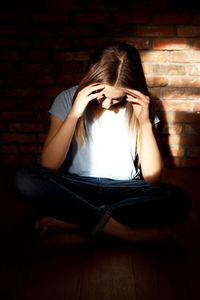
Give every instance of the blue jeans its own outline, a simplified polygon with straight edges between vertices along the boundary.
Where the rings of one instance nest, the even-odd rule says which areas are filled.
[[[68,174],[64,174],[55,172],[37,165],[23,167],[17,171],[14,180],[14,187],[19,199],[25,201],[32,206],[38,209],[44,214],[79,226],[85,231],[95,235],[101,231],[111,217],[124,224],[137,228],[145,228],[165,226],[171,224],[175,224],[184,220],[189,213],[191,208],[191,200],[187,192],[183,189],[174,185],[162,183],[148,184],[143,180],[130,180],[126,181],[103,178],[85,177]]]

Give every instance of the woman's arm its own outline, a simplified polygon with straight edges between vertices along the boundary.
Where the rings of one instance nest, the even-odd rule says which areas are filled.
[[[160,181],[162,173],[163,167],[163,162],[158,146],[153,130],[151,122],[150,121],[141,125],[141,149],[140,158],[142,173],[144,178],[147,183],[155,183]]]
[[[56,171],[60,168],[66,157],[76,126],[78,120],[73,114],[69,112],[69,113],[64,122],[63,122],[55,116],[51,114],[51,122],[49,131],[45,141],[41,157],[41,165],[45,167]]]
[[[45,167],[56,171],[59,170],[64,161],[66,157],[71,143],[72,137],[73,137],[78,120],[82,115],[89,102],[94,99],[102,95],[102,89],[105,87],[102,85],[92,84],[80,91],[77,96],[71,109],[66,118],[63,122],[55,116],[51,115],[51,122],[49,131],[46,139],[44,145],[41,157],[41,165]],[[101,89],[101,91],[95,92],[95,91]]]
[[[149,97],[144,95],[140,92],[135,90],[130,89],[126,89],[127,97],[127,101],[131,102],[133,107],[134,113],[140,125],[141,133],[141,150],[139,156],[141,164],[141,168],[144,179],[148,183],[155,183],[160,181],[163,168],[163,163],[156,139],[155,138],[151,122],[149,116],[149,105],[150,101]]]

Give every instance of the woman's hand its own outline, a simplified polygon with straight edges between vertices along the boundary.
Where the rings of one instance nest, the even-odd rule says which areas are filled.
[[[102,84],[95,83],[86,87],[79,92],[76,98],[72,107],[71,112],[72,113],[78,118],[80,118],[85,110],[89,102],[97,98],[98,97],[102,96],[102,92],[105,86]]]
[[[132,104],[136,118],[137,118],[140,124],[140,125],[144,125],[145,123],[149,123],[150,119],[149,118],[149,108],[150,98],[147,96],[136,90],[130,89],[125,89],[126,94],[127,98],[127,101],[132,103]]]

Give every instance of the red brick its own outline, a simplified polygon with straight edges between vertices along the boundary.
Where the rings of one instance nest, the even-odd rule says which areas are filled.
[[[186,146],[193,146],[200,145],[200,140],[199,136],[175,136],[175,138],[176,144]]]
[[[193,44],[193,49],[196,50],[200,50],[200,39],[196,39]]]
[[[181,112],[187,112],[191,110],[191,103],[189,103],[185,101],[163,101],[155,100],[153,102],[156,108],[156,110],[164,111]]]
[[[173,100],[193,100],[200,99],[199,89],[192,89],[187,88],[187,89],[182,88],[178,89],[177,88],[175,89],[168,89],[162,90],[162,99]]]
[[[158,138],[158,143],[161,145],[165,144],[169,145],[174,144],[174,136],[172,135],[173,136],[167,135],[160,135]]]
[[[169,60],[167,61],[172,62],[184,62],[182,63],[191,62],[200,62],[200,53],[198,52],[193,52],[187,51],[189,52],[184,51],[186,52],[171,52],[169,55]]]
[[[185,127],[185,134],[192,135],[200,135],[200,124],[186,124]]]
[[[115,38],[104,37],[103,39],[96,38],[94,39],[88,39],[84,38],[75,40],[74,39],[73,46],[77,48],[87,49],[94,48],[94,44],[96,48],[97,47],[102,45],[102,44],[107,42],[116,41],[117,40]],[[149,41],[148,39],[134,38],[120,38],[122,37],[118,38],[117,41],[127,43],[137,48],[138,50],[143,49],[149,49]]]
[[[36,83],[42,85],[50,85],[55,84],[55,80],[52,76],[48,75],[44,76],[40,76],[40,77],[36,79]]]
[[[198,76],[200,75],[200,63],[199,65],[197,64],[191,64],[189,65],[188,66],[188,73],[189,75]]]
[[[149,91],[151,99],[157,100],[160,99],[160,88],[149,88]]]
[[[200,167],[200,159],[196,158],[184,158],[182,161],[182,166],[185,167]]]
[[[41,73],[42,72],[51,72],[53,70],[53,66],[51,64],[43,63],[39,63],[35,62],[33,63],[22,63],[21,65],[20,72],[26,72],[30,73],[37,72]]]
[[[45,0],[45,7],[50,10],[70,10],[82,9],[83,7],[83,1],[81,0],[65,1],[67,0]]]
[[[4,77],[4,86],[7,87],[23,87],[30,86],[30,85],[32,81],[32,79],[31,78],[26,76],[27,75],[10,75],[12,76],[8,76]]]
[[[20,29],[20,35],[27,36],[47,36],[45,37],[54,36],[55,34],[55,30],[51,29],[47,27],[36,26],[32,27],[34,26],[27,26],[29,27],[24,27]]]
[[[176,157],[183,157],[184,155],[184,148],[179,146],[166,145],[162,145],[161,149],[161,153],[163,157],[171,157],[169,156]]]
[[[185,75],[185,67],[182,65],[166,64],[156,64],[152,65],[152,72],[156,75]]]
[[[5,122],[0,122],[0,132],[5,132],[7,129],[7,123]]]
[[[66,52],[68,51],[64,52],[59,52],[55,53],[54,58],[57,61],[83,61],[88,60],[89,56],[88,52],[80,51],[74,51],[68,52],[70,51]]]
[[[200,25],[200,13],[196,14],[194,14],[193,17],[193,23],[198,25],[199,23]]]
[[[27,48],[31,47],[31,44],[29,40],[25,38],[26,39],[21,38],[19,39],[17,39],[17,47],[19,48],[23,48],[27,49]]]
[[[189,44],[189,40],[185,39],[154,39],[153,42],[152,49],[157,50],[184,50],[189,49],[190,45]]]
[[[0,73],[13,73],[15,72],[15,68],[13,64],[9,62],[1,62],[0,65]]]
[[[110,37],[112,40],[115,39],[119,40],[117,39],[124,37],[128,38],[132,38],[136,36],[136,26],[133,24],[114,24],[110,23],[108,24],[95,24],[92,26],[93,32],[93,36],[96,37]]]
[[[17,61],[19,60],[19,56],[17,51],[1,51],[0,54],[0,60],[4,60],[4,61],[6,60]]]
[[[150,20],[150,16],[149,12],[146,11],[142,12],[129,12],[125,11],[127,12],[119,12],[113,13],[113,19],[114,23],[120,23],[124,24],[125,23],[140,24],[144,24],[149,22]]]
[[[159,37],[164,36],[162,37],[170,36],[174,36],[174,28],[171,26],[138,26],[137,35],[140,36],[146,36]]]
[[[40,92],[40,88],[34,87],[26,87],[24,88],[16,88],[6,89],[6,96],[11,97],[29,97],[27,96],[35,97],[40,96],[41,90]]]
[[[101,39],[97,38],[91,39],[84,38],[80,38],[73,41],[73,46],[74,48],[83,49],[93,49],[100,46],[105,43],[109,42],[110,40],[109,38],[105,38]]]
[[[187,157],[200,158],[200,147],[191,147],[187,149],[186,154]]]
[[[90,26],[86,26],[88,25],[83,26],[77,25],[79,26],[73,25],[70,25],[66,26],[59,26],[58,30],[61,37],[63,36],[78,37],[76,36],[80,37],[84,36],[85,37],[92,36],[93,32],[93,28]]]
[[[148,10],[165,10],[166,8],[166,1],[164,0],[159,0],[161,1],[156,0],[146,1],[106,1],[98,0],[92,1],[94,0],[88,0],[87,3],[87,7],[90,9],[112,10],[117,9],[119,10],[126,9],[127,11],[132,10],[143,10],[141,11]]]
[[[199,37],[200,35],[200,26],[181,26],[177,28],[177,36],[184,37]]]
[[[150,64],[144,63],[142,65],[144,73],[146,74],[150,73]]]
[[[81,67],[81,66],[80,62],[76,61],[70,61],[68,62],[62,63],[58,65],[57,64],[57,69],[60,74],[60,72],[63,73],[75,73],[79,72],[79,71]]]
[[[4,112],[0,112],[0,120],[17,121],[29,121],[33,119],[33,113],[29,111],[2,111]]]
[[[187,111],[185,112],[171,112],[171,121],[177,123],[199,123],[200,118],[199,114],[191,112],[187,112]]]
[[[119,38],[116,40],[127,43],[139,50],[148,50],[150,46],[149,45],[149,39],[137,38]],[[115,42],[115,39],[114,40]]]
[[[49,51],[41,50],[36,50],[34,51],[30,51],[28,55],[28,57],[30,60],[43,61],[49,60],[50,56],[50,52]]]
[[[64,24],[68,23],[69,18],[67,13],[62,13],[58,12],[60,13],[39,13],[35,14],[33,18],[35,23],[53,24]]]
[[[3,48],[11,48],[15,47],[14,48],[18,46],[18,42],[16,38],[8,37],[7,38],[7,34],[6,37],[1,37],[0,42],[0,47]]]
[[[165,168],[166,167],[180,167],[181,165],[181,159],[176,157],[172,157],[174,158],[163,158]]]
[[[190,78],[181,78],[175,77],[177,78],[171,78],[170,81],[170,86],[175,87],[200,87],[200,78],[196,78],[192,77]]]
[[[0,110],[5,110],[3,111],[8,110],[12,110],[16,109],[17,105],[16,101],[8,101],[8,100],[6,97],[4,100],[0,101]]]
[[[18,123],[10,123],[9,126],[9,131],[12,132],[42,132],[44,129],[44,125],[41,123],[35,123],[31,122],[33,123],[28,122],[24,123],[25,122],[20,122]]]
[[[1,12],[0,14],[0,18],[1,22],[12,23],[10,22],[19,23],[24,23],[30,20],[29,19],[28,13],[24,12]]]
[[[44,122],[44,120],[46,120],[48,116],[48,114],[47,110],[43,111],[39,110],[41,111],[36,111],[35,114],[35,119],[36,121],[40,121]],[[50,97],[48,108],[52,105],[52,100]]]
[[[63,75],[65,74],[61,75],[58,78],[58,84],[60,84],[70,86],[74,85],[79,84],[79,83],[83,77],[83,74],[74,74],[72,77],[71,74],[67,75]]]
[[[45,133],[40,133],[39,132],[38,137],[39,142],[43,144],[46,138],[47,134]]]
[[[18,151],[18,146],[15,144],[6,144],[2,145],[2,152],[5,153],[17,153]]]
[[[64,49],[69,48],[69,40],[65,39],[60,39],[56,38],[52,39],[47,38],[45,39],[34,39],[33,42],[33,47],[35,48],[42,49],[40,48],[49,49]]]
[[[90,10],[112,10],[121,9],[121,6],[122,2],[118,1],[106,1],[98,0],[92,1],[94,0],[88,0],[87,3],[87,9]],[[129,2],[127,3],[127,7],[128,9]]]
[[[140,51],[140,55],[142,62],[166,62],[167,58],[166,55],[167,54],[162,51]]]
[[[193,112],[198,114],[200,119],[200,101],[196,102],[194,102],[192,108],[192,110]]]
[[[72,20],[75,24],[79,23],[84,24],[102,24],[109,23],[110,19],[110,17],[108,13],[104,12],[84,12],[86,13],[79,12],[81,13],[76,13],[72,16]]]
[[[20,151],[23,153],[34,153],[36,154],[41,153],[42,149],[41,145],[35,144],[24,144],[20,145]]]
[[[46,87],[45,90],[45,96],[50,97],[55,97],[61,92],[66,89],[66,86],[52,86],[50,87]]]
[[[3,161],[6,165],[9,164],[17,164],[19,162],[18,159],[18,155],[10,154],[6,155],[4,155],[3,160]]]
[[[147,77],[146,78],[146,79],[148,87],[162,87],[168,85],[168,79],[165,77],[159,77],[149,76]]]
[[[167,12],[162,12],[158,13],[155,13],[152,18],[152,23],[157,24],[189,24],[190,22],[190,15],[187,13],[168,12]]]
[[[169,123],[171,124],[165,124],[162,131],[162,134],[181,134],[183,130],[183,126],[180,124],[173,124]]]
[[[0,28],[0,35],[5,36],[11,35],[15,35],[16,33],[16,26],[6,25],[1,25]]]
[[[169,155],[171,156],[180,157],[180,156],[184,156],[184,147],[179,146],[181,145],[177,146],[172,146],[171,144],[170,149]]]
[[[8,143],[12,142],[27,143],[32,143],[36,142],[36,135],[32,134],[14,133],[4,133],[0,136],[2,137],[2,142]]]
[[[37,161],[37,156],[36,154],[28,153],[23,153],[23,156],[21,158],[21,163],[25,165],[28,164],[28,165],[31,164],[35,164]]]

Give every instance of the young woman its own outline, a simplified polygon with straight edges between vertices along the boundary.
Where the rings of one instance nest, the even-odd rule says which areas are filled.
[[[25,167],[18,171],[15,177],[15,188],[19,197],[41,211],[44,217],[36,221],[35,226],[43,236],[48,229],[64,229],[76,227],[94,236],[101,232],[133,243],[166,242],[170,239],[169,226],[183,221],[189,213],[191,206],[191,202],[187,192],[177,186],[160,183],[163,166],[163,161],[154,134],[155,123],[160,122],[153,112],[139,54],[135,48],[125,43],[115,42],[100,47],[95,53],[89,63],[88,69],[80,84],[62,92],[55,100],[49,111],[51,123],[44,145],[40,165]]]

